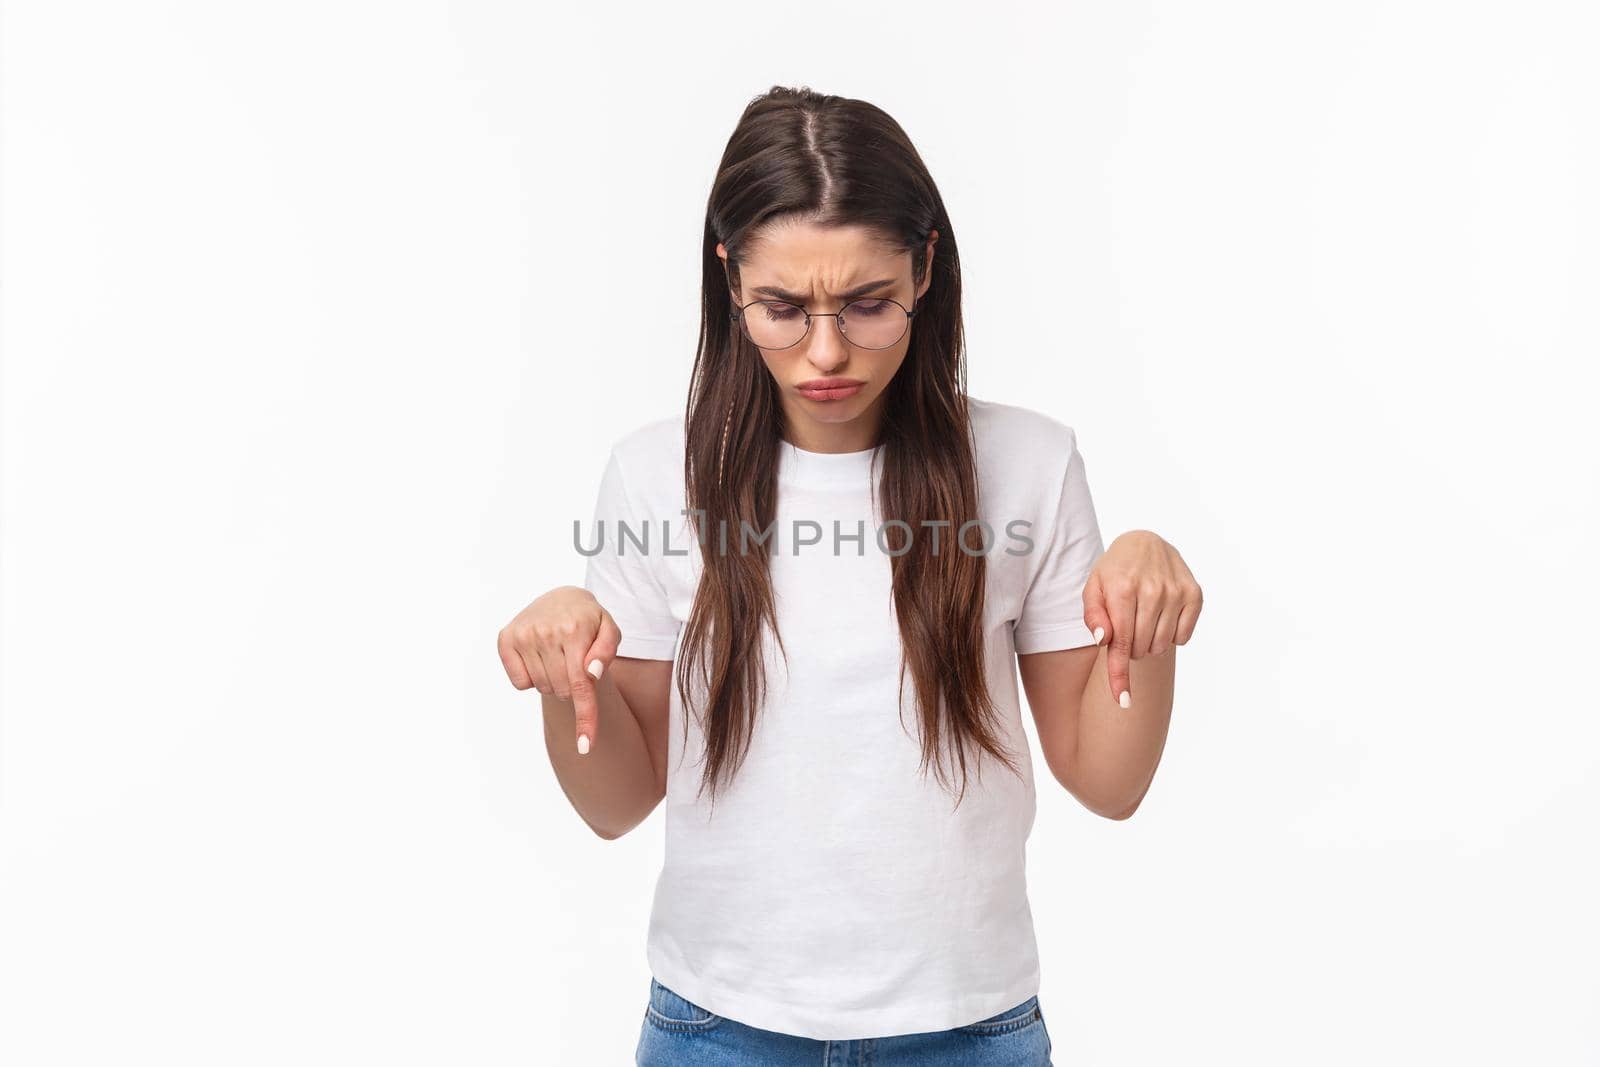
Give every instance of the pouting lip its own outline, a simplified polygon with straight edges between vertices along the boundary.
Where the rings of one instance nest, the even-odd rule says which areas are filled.
[[[837,389],[866,384],[862,381],[846,378],[835,377],[810,380],[798,384],[796,388],[803,390]]]

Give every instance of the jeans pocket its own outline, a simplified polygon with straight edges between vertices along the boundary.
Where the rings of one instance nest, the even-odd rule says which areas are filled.
[[[1035,995],[1015,1006],[983,1020],[956,1028],[959,1032],[982,1036],[993,1036],[1018,1032],[1032,1026],[1043,1027],[1043,1018],[1037,995]]]
[[[688,1033],[709,1030],[722,1022],[722,1017],[711,1012],[690,1001],[659,982],[652,975],[649,999],[646,1010],[646,1020],[657,1028],[678,1033]]]

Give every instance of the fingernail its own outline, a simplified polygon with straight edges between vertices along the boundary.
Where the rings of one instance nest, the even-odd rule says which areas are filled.
[[[587,672],[598,681],[604,668],[603,662],[597,658],[588,663]]]
[[[1128,690],[1124,690],[1119,697],[1119,703],[1122,708],[1126,709],[1131,706],[1131,696]]]
[[[577,747],[580,755],[585,755],[589,752],[590,743],[587,734],[579,734],[577,741]]]
[[[1093,632],[1096,645],[1099,645],[1103,641],[1105,632],[1103,627],[1096,627]]]

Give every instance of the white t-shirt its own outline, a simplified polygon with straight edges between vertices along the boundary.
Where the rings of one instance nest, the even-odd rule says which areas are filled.
[[[1032,760],[1021,720],[1015,655],[1092,645],[1082,612],[1082,588],[1104,548],[1073,429],[1031,409],[970,398],[981,516],[991,531],[967,530],[972,552],[989,543],[984,626],[989,684],[1023,780],[981,751],[981,769],[969,759],[966,796],[958,808],[932,768],[920,775],[919,715],[909,671],[903,712],[898,700],[901,642],[891,598],[889,553],[878,548],[872,451],[814,454],[780,442],[779,497],[769,565],[789,666],[766,636],[768,698],[757,714],[750,751],[720,796],[699,798],[704,736],[691,717],[685,752],[682,705],[674,682],[671,695],[664,865],[657,882],[647,941],[648,964],[655,978],[712,1013],[752,1026],[820,1040],[847,1040],[951,1029],[997,1014],[1039,992],[1039,960],[1025,882],[1025,845],[1036,813]],[[582,541],[593,549],[605,520],[600,552],[587,559],[586,586],[618,622],[622,656],[673,660],[703,564],[685,508],[682,415],[650,422],[617,440],[603,473],[595,519]],[[951,530],[940,530],[940,551],[952,550]],[[905,535],[890,531],[883,543],[894,550]]]

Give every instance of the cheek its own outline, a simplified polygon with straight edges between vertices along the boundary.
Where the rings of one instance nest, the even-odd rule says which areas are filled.
[[[903,341],[894,348],[877,354],[880,358],[877,364],[883,377],[887,378],[896,373],[903,364],[909,351],[909,339]]]

